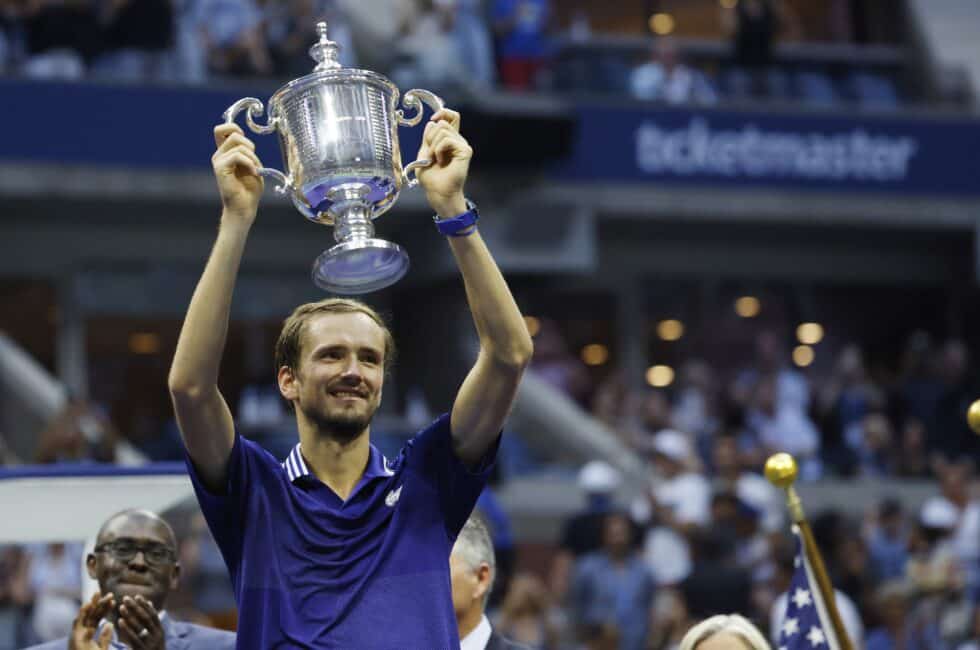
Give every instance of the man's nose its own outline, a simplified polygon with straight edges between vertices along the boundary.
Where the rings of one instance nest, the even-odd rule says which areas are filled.
[[[356,356],[351,356],[346,362],[343,371],[343,377],[348,380],[360,380],[362,374],[362,370],[360,362]]]
[[[133,557],[129,560],[128,565],[131,567],[146,567],[147,565],[146,559],[143,550],[138,550]]]

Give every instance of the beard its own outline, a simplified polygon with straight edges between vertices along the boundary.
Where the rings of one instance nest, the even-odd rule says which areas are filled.
[[[339,409],[332,412],[326,409],[304,409],[303,413],[316,427],[321,434],[345,444],[350,443],[363,433],[370,424],[376,409],[370,408],[367,412],[343,411]]]

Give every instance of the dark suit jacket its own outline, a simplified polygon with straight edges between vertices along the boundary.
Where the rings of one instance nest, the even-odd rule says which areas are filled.
[[[165,645],[167,650],[234,650],[236,641],[236,635],[230,632],[173,620],[168,616],[162,620],[165,636]],[[66,650],[68,646],[68,637],[34,646],[27,650]],[[109,648],[118,648],[129,647],[118,643],[112,643]]]
[[[491,635],[484,650],[531,650],[529,647],[512,641],[500,635],[496,631],[492,631]]]

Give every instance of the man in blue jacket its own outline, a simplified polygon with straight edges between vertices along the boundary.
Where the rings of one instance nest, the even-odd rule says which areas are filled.
[[[93,553],[88,555],[86,564],[89,575],[99,583],[100,591],[87,604],[83,605],[68,637],[36,646],[30,650],[165,650],[229,650],[235,647],[235,634],[174,620],[165,610],[166,597],[177,587],[180,572],[175,535],[169,525],[154,513],[141,510],[127,510],[115,515],[104,523],[98,534]]]

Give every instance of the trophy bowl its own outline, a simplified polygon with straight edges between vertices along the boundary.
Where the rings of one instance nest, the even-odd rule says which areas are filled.
[[[313,264],[312,279],[319,288],[335,294],[362,294],[381,289],[398,281],[409,269],[409,256],[395,243],[374,237],[373,220],[393,206],[402,188],[416,186],[414,171],[432,164],[427,160],[417,160],[402,168],[397,126],[416,126],[423,118],[423,103],[436,112],[444,107],[442,99],[427,90],[409,89],[401,100],[404,108],[415,113],[409,117],[398,107],[399,89],[385,77],[372,71],[342,68],[338,60],[339,46],[327,38],[327,23],[319,22],[316,27],[319,39],[309,50],[317,64],[312,73],[294,80],[277,90],[268,101],[267,123],[263,125],[254,121],[266,112],[260,99],[249,97],[236,101],[222,116],[229,124],[244,110],[248,128],[259,135],[277,132],[286,172],[263,166],[258,173],[277,181],[275,192],[288,195],[299,212],[313,222],[333,226],[336,244],[321,254]]]

